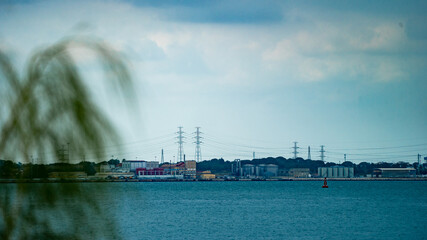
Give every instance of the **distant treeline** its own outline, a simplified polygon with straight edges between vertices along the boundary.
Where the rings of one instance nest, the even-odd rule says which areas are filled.
[[[32,164],[30,163],[26,164],[16,163],[12,161],[8,160],[0,160],[0,178],[13,179],[17,179],[21,178],[25,179],[30,178],[48,178],[49,173],[54,172],[85,172],[88,176],[95,175],[100,164],[107,163],[106,161],[100,163],[88,162],[86,161],[75,164],[65,163],[39,164]],[[116,164],[120,162],[119,160],[115,159],[111,159],[108,163],[111,164]]]
[[[261,164],[273,164],[278,165],[280,171],[285,172],[293,168],[309,168],[311,174],[316,174],[318,170],[318,167],[325,167],[338,166],[353,167],[354,169],[355,176],[364,176],[367,174],[371,174],[375,168],[404,168],[411,167],[418,168],[418,164],[416,163],[411,164],[407,162],[388,163],[384,162],[373,163],[363,162],[356,164],[350,161],[343,162],[342,164],[338,164],[331,162],[325,162],[318,160],[306,160],[302,158],[291,159],[287,159],[283,157],[270,157],[251,160],[241,160],[242,166],[246,164],[252,164],[256,165]],[[231,167],[232,161],[226,161],[222,159],[214,159],[206,161],[203,161],[197,164],[197,171],[204,171],[209,170],[213,173],[218,174],[227,174],[231,172]],[[427,174],[427,167],[421,168],[420,174]]]
[[[355,176],[364,176],[372,173],[374,168],[400,168],[413,167],[417,169],[417,174],[427,174],[427,165],[418,169],[418,163],[411,164],[407,162],[388,163],[384,162],[373,163],[363,162],[356,164],[349,161],[338,164],[331,162],[325,162],[318,160],[306,160],[301,158],[293,159],[287,159],[283,157],[269,157],[267,158],[248,160],[241,160],[242,166],[246,164],[273,164],[278,165],[280,173],[284,173],[293,168],[308,168],[312,174],[316,174],[318,167],[343,166],[354,168]],[[109,161],[105,161],[98,163],[84,161],[76,164],[64,163],[40,164],[24,164],[18,163],[8,160],[0,160],[0,178],[6,178],[10,179],[21,178],[47,178],[50,172],[84,172],[89,176],[95,175],[101,164],[107,163],[113,165],[119,164],[121,160],[115,159],[110,159]],[[231,174],[231,169],[232,161],[227,161],[221,158],[208,160],[197,163],[197,171],[204,171],[209,170],[213,173],[218,174],[227,175]]]

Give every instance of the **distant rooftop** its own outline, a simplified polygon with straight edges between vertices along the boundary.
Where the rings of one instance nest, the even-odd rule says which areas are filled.
[[[414,171],[416,169],[412,168],[375,168],[380,170],[383,171],[399,171],[406,170],[410,170]]]

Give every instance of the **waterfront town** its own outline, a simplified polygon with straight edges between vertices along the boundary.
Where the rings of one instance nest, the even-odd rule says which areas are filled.
[[[193,160],[185,160],[177,163],[141,160],[111,159],[100,163],[88,162],[81,162],[77,164],[62,163],[46,164],[23,164],[10,161],[0,160],[0,178],[4,181],[18,179],[55,181],[62,180],[89,181],[237,181],[266,180],[270,181],[291,180],[320,180],[324,178],[335,180],[377,180],[392,179],[423,180],[427,175],[427,162],[410,164],[406,162],[390,163],[383,162],[375,163],[368,163],[364,162],[357,164],[348,161],[340,164],[300,158],[294,159],[287,159],[282,157],[261,159],[225,161],[224,159],[214,159],[197,162]]]

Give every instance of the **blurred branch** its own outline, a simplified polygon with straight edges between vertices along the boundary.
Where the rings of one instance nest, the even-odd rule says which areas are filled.
[[[52,160],[56,162],[61,158],[57,148],[61,144],[72,142],[77,155],[92,155],[99,159],[103,158],[101,150],[108,143],[119,145],[120,139],[111,122],[100,109],[94,100],[86,82],[78,70],[78,64],[72,56],[71,51],[75,48],[82,48],[96,53],[106,75],[105,83],[124,96],[130,106],[137,102],[130,74],[121,56],[101,41],[79,38],[69,38],[34,53],[30,59],[22,78],[15,71],[10,59],[0,49],[0,80],[8,85],[8,94],[0,97],[0,112],[6,112],[5,122],[0,127],[0,156],[7,156],[13,159],[23,159],[29,162],[32,154],[36,153],[40,159],[47,160],[46,153],[50,152],[55,153]],[[23,184],[9,185],[0,189],[0,239],[97,239],[106,234],[110,238],[118,238],[112,230],[114,226],[105,224],[106,218],[95,200],[91,195],[103,190],[100,186],[90,190],[84,189],[78,184]],[[54,222],[62,219],[66,224]],[[58,214],[63,216],[58,220]]]

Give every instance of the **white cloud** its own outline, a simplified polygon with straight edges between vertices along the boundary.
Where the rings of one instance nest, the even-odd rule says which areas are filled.
[[[220,85],[247,86],[277,84],[302,81],[323,81],[337,78],[384,79],[388,81],[405,77],[406,65],[395,59],[378,65],[378,58],[371,56],[380,53],[393,53],[402,49],[407,41],[404,31],[400,26],[386,19],[367,19],[363,16],[352,16],[351,20],[336,21],[320,16],[315,16],[308,13],[292,13],[294,17],[305,19],[300,23],[291,21],[272,26],[231,25],[205,24],[182,22],[170,22],[162,20],[162,10],[150,8],[136,8],[130,4],[121,2],[93,2],[85,4],[85,8],[81,8],[81,2],[55,2],[29,9],[24,5],[16,8],[17,20],[21,14],[35,21],[13,23],[13,17],[6,21],[5,25],[17,26],[13,29],[4,27],[7,36],[21,36],[16,43],[17,48],[24,45],[30,48],[43,42],[49,42],[59,38],[70,29],[82,22],[88,22],[92,28],[91,32],[103,38],[116,49],[124,52],[135,66],[146,66],[136,72],[149,82],[159,76],[181,74],[199,76],[194,81],[210,82],[215,81]],[[31,29],[38,28],[37,41],[33,42],[34,36],[28,39],[28,33],[16,29]],[[390,62],[399,67],[391,70]],[[378,69],[371,68],[370,64],[377,65]]]
[[[378,67],[375,74],[376,80],[383,82],[386,82],[400,80],[405,80],[409,78],[408,73],[404,70],[406,69],[402,69],[402,63],[398,61],[388,60],[382,60],[378,65]]]
[[[402,52],[408,42],[404,30],[392,22],[386,21],[373,21],[373,25],[364,25],[362,20],[360,25],[352,22],[323,22],[319,20],[309,30],[302,28],[293,33],[288,34],[281,39],[272,47],[265,50],[262,55],[265,66],[272,71],[279,71],[285,66],[294,66],[286,69],[287,75],[291,71],[296,80],[311,81],[328,80],[337,78],[361,80],[372,79],[384,81],[400,80],[408,75],[404,73],[410,70],[409,66],[396,53]],[[378,70],[368,65],[380,66]],[[377,55],[388,55],[381,57]]]

